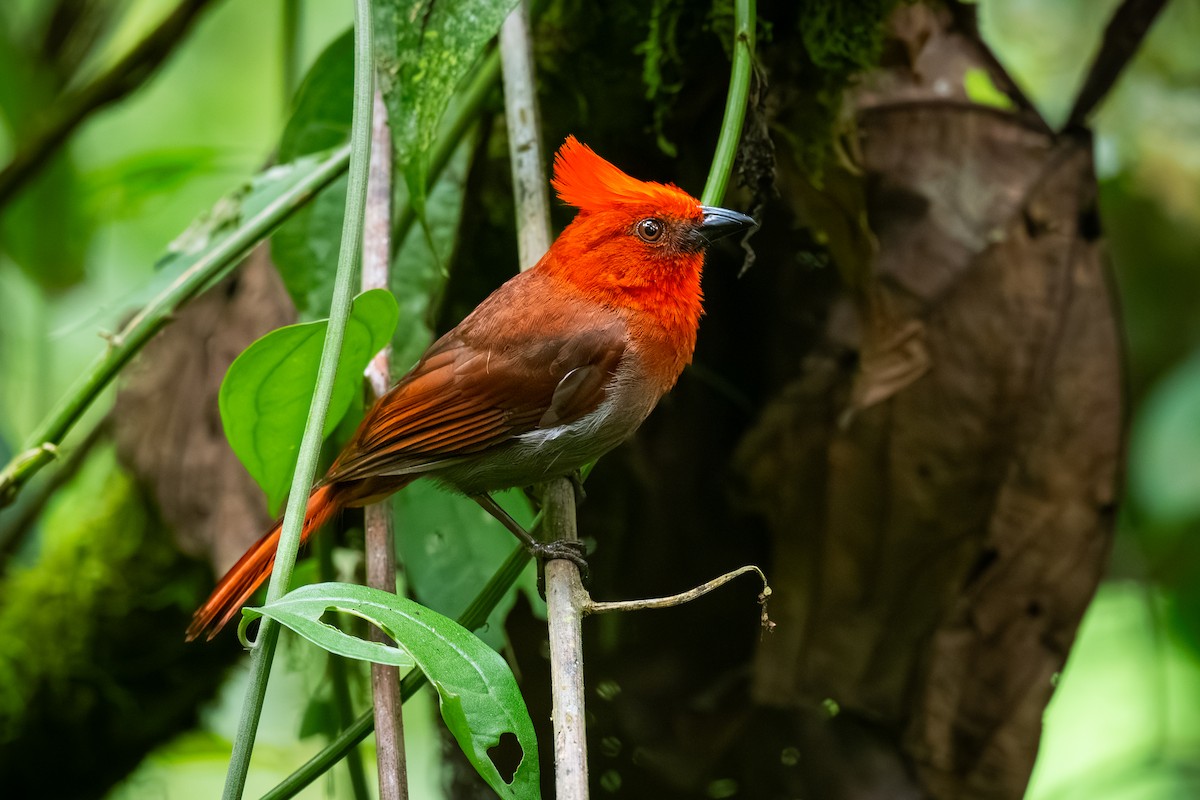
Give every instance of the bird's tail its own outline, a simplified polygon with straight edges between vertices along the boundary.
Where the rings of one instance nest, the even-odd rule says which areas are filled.
[[[282,518],[256,543],[248,550],[220,581],[207,600],[194,614],[185,636],[190,642],[204,634],[209,641],[234,617],[249,598],[272,572],[281,532]],[[309,497],[301,537],[302,544],[346,504],[346,500],[341,497],[332,483],[314,488]]]

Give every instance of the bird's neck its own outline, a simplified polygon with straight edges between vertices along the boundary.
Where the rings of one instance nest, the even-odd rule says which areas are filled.
[[[690,357],[696,342],[696,330],[703,312],[700,280],[704,259],[703,253],[687,253],[669,261],[647,261],[597,253],[581,253],[574,259],[551,248],[537,267],[559,282],[568,284],[582,295],[624,314],[636,328],[643,332],[657,328]]]
[[[552,249],[537,266],[539,270],[588,299],[614,310],[626,318],[632,337],[646,345],[652,345],[681,370],[691,359],[702,309],[701,273],[703,262],[703,253],[687,254],[669,262],[648,263],[613,257],[597,263],[576,259],[568,261]]]

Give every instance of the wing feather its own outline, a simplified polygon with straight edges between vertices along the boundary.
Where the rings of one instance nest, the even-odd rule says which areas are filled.
[[[530,345],[490,330],[474,336],[470,318],[433,345],[419,364],[369,411],[355,436],[326,476],[326,482],[362,480],[374,476],[427,472],[490,448],[498,447],[531,430],[569,424],[596,409],[604,401],[609,384],[626,349],[626,330],[620,320],[581,331],[553,330],[567,325],[546,324],[551,328]],[[528,313],[521,325],[510,330],[528,330]]]

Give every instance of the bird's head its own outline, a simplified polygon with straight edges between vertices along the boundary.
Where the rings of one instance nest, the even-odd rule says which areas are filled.
[[[673,318],[694,328],[700,314],[700,278],[707,246],[718,239],[755,226],[752,218],[734,211],[701,205],[700,201],[674,185],[639,180],[628,175],[570,135],[555,158],[553,185],[562,201],[579,209],[576,218],[560,235],[543,261],[543,267],[571,281],[596,297],[620,306],[644,308]]]

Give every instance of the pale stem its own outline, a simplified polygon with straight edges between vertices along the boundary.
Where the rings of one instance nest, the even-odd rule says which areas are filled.
[[[664,597],[624,601],[599,602],[591,600],[589,596],[582,604],[582,614],[589,614],[669,608],[690,602],[709,593],[742,575],[749,573],[757,574],[763,584],[763,589],[759,596],[759,602],[762,608],[761,623],[765,631],[772,631],[775,624],[770,620],[767,613],[766,604],[772,592],[765,575],[759,567],[752,565],[747,565],[727,573],[687,591]]]
[[[372,141],[365,212],[362,275],[362,289],[389,288],[392,177],[392,152],[386,107],[380,89],[376,87],[373,100]],[[407,800],[408,793],[399,669],[393,666],[372,662],[371,671],[380,800]],[[392,593],[396,592],[396,568],[392,505],[389,498],[365,507],[366,578],[369,586]],[[390,345],[375,356],[366,369],[368,400],[372,402],[387,392],[390,384]],[[374,641],[386,641],[383,632],[373,627],[370,635]]]
[[[501,27],[500,46],[505,98],[505,109],[512,165],[521,270],[531,268],[550,246],[549,201],[542,153],[527,0],[520,1]],[[564,559],[553,559],[545,564],[545,585],[551,665],[552,715],[555,740],[555,771],[556,797],[560,800],[586,800],[588,792],[581,621],[583,603],[586,599],[577,565]],[[544,484],[542,496],[546,522],[544,528],[550,540],[577,540],[573,486],[563,477]]]
[[[500,32],[500,45],[506,117],[517,221],[519,264],[522,271],[533,267],[550,246],[549,198],[541,143],[540,114],[538,110],[527,0],[521,0],[502,24]]]
[[[545,588],[553,701],[552,718],[554,735],[556,797],[566,800],[580,800],[588,797],[588,786],[582,636],[582,617],[590,599],[582,585],[578,567],[566,559],[552,559],[545,564]],[[548,540],[577,541],[574,488],[568,479],[561,478],[546,484],[543,489],[545,520],[543,528]]]

